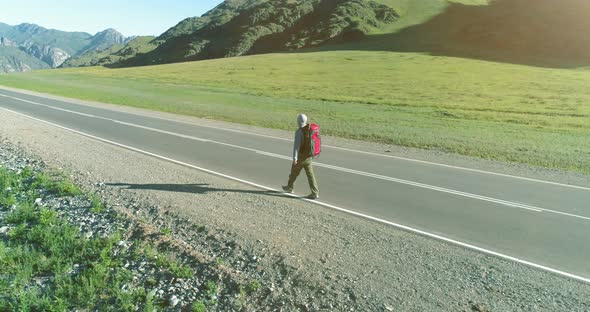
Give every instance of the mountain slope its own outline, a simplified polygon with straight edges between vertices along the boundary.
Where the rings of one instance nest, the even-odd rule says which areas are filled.
[[[44,62],[36,58],[29,55],[18,48],[17,47],[5,46],[0,45],[0,73],[23,72],[40,69],[46,69],[50,67]]]
[[[298,1],[260,0],[227,0],[200,18],[186,19],[155,40],[164,42],[156,50],[141,57],[135,58],[122,63],[126,65],[141,65],[225,57],[305,48],[331,43],[355,40],[374,30],[396,21],[399,17],[395,9],[385,4],[370,0],[306,0]]]
[[[136,56],[136,55],[149,52],[156,48],[157,44],[152,41],[156,38],[152,36],[139,36],[128,41],[125,45],[117,44],[103,50],[97,51],[91,51],[86,53],[69,59],[62,64],[61,67],[76,67],[99,66],[111,65]]]
[[[76,55],[81,55],[85,53],[104,50],[109,48],[115,45],[123,45],[126,41],[126,37],[114,29],[110,28],[96,34],[90,38],[90,42],[81,50],[76,53]]]

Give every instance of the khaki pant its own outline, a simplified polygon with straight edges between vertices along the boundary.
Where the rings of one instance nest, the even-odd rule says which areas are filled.
[[[296,165],[292,166],[287,187],[291,190],[294,188],[294,184],[302,169],[305,169],[310,189],[313,195],[319,195],[319,190],[317,182],[314,173],[312,163],[312,158],[310,157],[302,161],[298,162]]]

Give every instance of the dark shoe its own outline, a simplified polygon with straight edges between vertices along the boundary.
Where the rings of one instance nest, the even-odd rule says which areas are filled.
[[[292,193],[293,191],[293,189],[292,189],[287,186],[282,186],[283,191],[287,193]]]
[[[311,194],[309,195],[305,198],[312,200],[314,200],[319,199],[319,195],[315,194]]]

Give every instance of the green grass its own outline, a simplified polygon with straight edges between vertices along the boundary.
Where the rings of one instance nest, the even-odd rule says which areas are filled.
[[[24,171],[19,174],[0,168],[0,185],[11,185],[11,193],[25,194],[24,198],[20,197],[16,207],[0,222],[3,226],[8,225],[13,226],[5,240],[0,240],[0,311],[66,311],[74,307],[90,310],[98,302],[107,303],[106,298],[111,299],[114,304],[124,310],[131,306],[129,301],[116,285],[130,281],[131,277],[125,269],[114,270],[117,266],[117,259],[111,257],[111,251],[120,238],[117,234],[106,238],[88,240],[80,238],[78,229],[65,223],[54,211],[33,205],[39,187],[52,187],[58,195],[64,192],[60,185],[68,185],[72,182],[67,182],[48,179],[44,174],[31,179],[31,171]],[[34,281],[48,277],[51,292],[40,288]],[[69,273],[74,264],[79,264],[82,269],[77,275]],[[0,194],[0,198],[6,198],[10,196],[9,192],[5,191]],[[8,207],[0,205],[0,210]]]
[[[279,129],[293,130],[296,113],[306,112],[312,121],[320,124],[324,134],[342,137],[436,150],[484,158],[590,173],[590,87],[590,70],[552,69],[410,53],[341,51],[292,54],[274,54],[158,66],[121,69],[91,68],[42,71],[25,74],[0,76],[0,85],[20,88],[77,98],[137,107]]]
[[[107,306],[109,311],[134,311],[135,306],[143,307],[143,311],[152,311],[160,299],[154,299],[155,290],[147,292],[146,288],[151,289],[158,283],[153,277],[144,285],[137,285],[134,281],[131,272],[123,266],[129,258],[146,259],[154,263],[170,276],[181,278],[189,278],[193,276],[193,270],[168,254],[150,246],[143,248],[145,243],[137,243],[138,248],[127,251],[115,250],[125,233],[117,233],[106,237],[87,239],[82,236],[76,225],[69,224],[50,208],[35,205],[34,201],[51,189],[50,193],[63,198],[78,195],[91,197],[91,210],[97,213],[96,205],[101,205],[101,212],[104,208],[97,197],[82,194],[77,188],[68,187],[73,183],[59,175],[53,174],[38,174],[27,168],[19,172],[0,167],[0,211],[7,213],[0,221],[0,227],[8,226],[10,229],[6,236],[0,235],[0,311],[85,311],[104,310]],[[37,281],[45,280],[46,287],[40,287]],[[124,291],[122,285],[129,285]]]
[[[195,312],[204,312],[206,311],[206,307],[205,303],[201,300],[194,302],[192,306],[192,311]]]

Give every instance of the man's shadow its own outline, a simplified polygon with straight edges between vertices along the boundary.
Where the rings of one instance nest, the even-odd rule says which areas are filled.
[[[240,193],[262,195],[281,197],[290,197],[282,192],[275,191],[259,190],[250,190],[228,189],[209,187],[209,184],[140,184],[118,183],[107,183],[104,185],[118,187],[130,190],[155,190],[160,191],[184,193],[199,194],[199,195],[214,192],[223,192]]]

